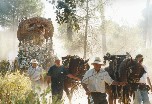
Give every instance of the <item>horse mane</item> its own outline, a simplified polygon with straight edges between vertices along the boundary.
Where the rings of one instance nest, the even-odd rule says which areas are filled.
[[[82,72],[80,71],[84,70],[84,66],[87,64],[88,65],[89,58],[88,60],[85,60],[76,55],[72,56],[68,55],[64,57],[62,57],[62,61],[63,65],[67,68],[70,74],[77,74],[77,72]]]

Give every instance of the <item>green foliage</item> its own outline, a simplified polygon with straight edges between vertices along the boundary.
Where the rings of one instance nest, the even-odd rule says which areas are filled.
[[[0,93],[0,101],[3,102],[8,102],[5,104],[9,103],[13,103],[17,104],[18,103],[22,100],[25,100],[26,96],[28,96],[28,94],[32,91],[31,88],[31,83],[30,79],[23,74],[18,73],[20,72],[16,72],[14,73],[6,73],[4,77],[0,76],[0,90],[1,88]]]
[[[70,23],[71,26],[74,31],[75,29],[75,31],[80,29],[78,22],[78,16],[76,15],[76,11],[77,7],[83,5],[83,2],[84,4],[85,0],[57,0],[57,6],[54,0],[52,0],[52,1],[51,3],[55,5],[56,5],[56,10],[57,8],[56,13],[56,19],[57,23],[61,24],[66,23]]]
[[[0,62],[0,73],[3,75],[5,75],[7,71],[9,71],[10,64],[9,61],[3,60],[1,61]]]
[[[56,7],[57,8],[56,13],[56,19],[59,24],[68,23],[70,21],[73,23],[71,24],[74,30],[79,30],[78,20],[76,16],[76,1],[74,0],[66,0],[64,1],[58,1],[58,3]]]
[[[55,96],[54,98],[54,102],[53,100],[52,104],[64,104],[63,101],[64,100],[58,100],[57,96]]]
[[[30,79],[28,79],[30,78],[24,75],[26,74],[20,74],[20,73],[18,70],[17,72],[11,73],[6,73],[5,76],[0,75],[0,90],[1,88],[0,93],[0,104],[40,104],[40,102],[43,104],[47,104],[46,95],[51,91],[50,87],[49,87],[43,91],[42,91],[41,95],[39,95],[32,90],[31,86],[32,84]],[[41,101],[40,100],[41,98]]]
[[[56,38],[60,39],[60,40],[62,44],[63,49],[67,51],[66,54],[73,54],[71,55],[77,54],[77,55],[81,54],[82,51],[83,53],[84,40],[83,42],[84,38],[84,34],[81,30],[77,33],[73,34],[72,38],[74,39],[71,41],[69,40],[67,35],[65,31],[66,31],[66,25],[68,24],[63,23],[65,24],[61,25],[58,29],[59,31],[59,35],[57,36],[56,34]]]
[[[4,0],[1,0],[0,7],[0,25],[3,27],[9,27],[9,28],[13,26],[13,25],[16,26],[18,25],[19,20],[21,20],[23,18],[27,17],[40,16],[41,12],[42,14],[43,5],[41,1],[42,0],[6,0],[8,1]]]

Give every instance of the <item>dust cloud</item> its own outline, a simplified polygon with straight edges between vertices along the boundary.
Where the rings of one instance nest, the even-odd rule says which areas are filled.
[[[18,44],[19,42],[17,38],[16,31],[1,31],[0,34],[0,60],[12,60],[16,57],[17,57],[18,48]]]

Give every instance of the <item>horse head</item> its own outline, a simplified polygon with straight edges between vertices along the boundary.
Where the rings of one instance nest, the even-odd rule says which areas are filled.
[[[142,65],[135,60],[136,59],[129,58],[127,59],[125,59],[125,60],[121,62],[119,69],[119,76],[121,81],[127,81],[129,83],[134,83],[138,82],[140,78],[145,72],[145,71]]]
[[[109,66],[104,69],[109,73],[109,74],[112,79],[119,81],[118,77],[119,77],[118,73],[120,64],[126,57],[126,55],[110,55],[108,52],[108,55],[107,53],[105,57],[104,55],[104,62],[106,63],[107,60],[109,62]]]
[[[62,64],[68,69],[69,73],[79,77],[80,78],[82,78],[85,73],[89,68],[89,66],[88,61],[90,60],[85,60],[76,55],[72,56],[68,55],[64,57],[62,57]]]
[[[85,60],[76,55],[72,56],[68,55],[64,57],[62,57],[62,63],[65,68],[69,71],[69,73],[80,78],[81,80],[83,76],[88,69],[89,71],[89,66],[88,61],[90,60]],[[78,82],[71,79],[67,77],[64,81],[64,90],[66,93],[69,99],[69,102],[71,102],[72,97],[74,90],[77,90],[79,85],[82,84]]]

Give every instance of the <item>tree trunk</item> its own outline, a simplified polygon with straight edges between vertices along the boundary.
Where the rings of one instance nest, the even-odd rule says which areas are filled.
[[[105,25],[105,21],[103,17],[102,28],[102,54],[105,55],[107,51],[107,47],[106,42],[107,44],[106,40],[106,36]]]
[[[147,0],[146,9],[146,30],[144,42],[145,43],[145,47],[148,48],[150,45],[151,41],[150,34],[149,29],[150,31],[149,26],[149,8],[150,0]]]
[[[106,39],[106,35],[105,26],[105,22],[104,9],[104,5],[102,0],[100,2],[100,10],[102,23],[101,29],[102,31],[101,30],[102,36],[102,54],[105,55],[107,51],[107,47],[106,42],[107,44]]]
[[[84,59],[86,59],[87,49],[87,37],[88,25],[88,8],[89,10],[88,3],[89,1],[88,0],[86,1],[87,5],[86,3],[87,7],[86,5],[86,13],[87,11],[86,18],[86,22],[85,31],[84,44]]]
[[[72,41],[73,40],[72,35],[73,35],[71,22],[73,21],[69,20],[67,24],[67,36],[69,41]]]

